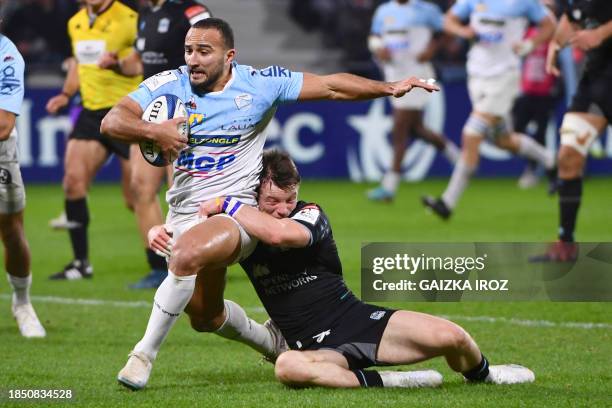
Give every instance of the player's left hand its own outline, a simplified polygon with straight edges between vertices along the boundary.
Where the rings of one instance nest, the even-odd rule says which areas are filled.
[[[118,55],[116,52],[105,52],[100,58],[98,61],[98,66],[103,69],[111,69],[115,67],[119,64],[119,60]]]
[[[425,90],[428,92],[438,91],[441,89],[435,85],[435,80],[430,78],[431,79],[420,79],[415,77],[411,77],[404,80],[391,83],[392,89],[392,95],[398,98],[403,96],[414,88],[420,88]]]
[[[520,57],[524,57],[532,52],[535,47],[535,45],[533,41],[529,39],[525,39],[527,40],[524,40],[514,44],[512,48],[513,48],[514,53]]]
[[[578,30],[570,40],[571,45],[585,51],[598,47],[602,43],[603,39],[600,33],[597,29]]]
[[[222,207],[225,197],[216,197],[218,198],[211,199],[200,203],[199,211],[198,212],[199,216],[205,218],[222,212]]]

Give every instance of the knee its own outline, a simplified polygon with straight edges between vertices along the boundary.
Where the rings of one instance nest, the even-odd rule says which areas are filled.
[[[139,175],[133,173],[130,183],[130,189],[133,198],[136,203],[140,204],[156,202],[158,190],[157,180],[153,179],[148,179]]]
[[[439,340],[438,338],[439,343],[444,349],[449,350],[464,350],[468,348],[472,341],[471,337],[469,335],[464,329],[457,325],[451,322],[448,322],[447,326],[442,330],[438,334]]]
[[[25,240],[22,221],[18,216],[14,215],[6,215],[1,217],[0,218],[0,234],[4,242],[8,244]]]
[[[580,176],[582,172],[582,164],[583,160],[582,156],[579,152],[572,148],[567,146],[561,146],[558,155],[558,165],[559,173],[560,177],[566,179],[575,178]]]
[[[302,355],[299,351],[289,350],[278,356],[275,365],[275,377],[282,383],[289,386],[297,386],[306,385],[308,382],[308,378],[305,365],[308,363],[302,358]]]
[[[172,249],[172,254],[170,261],[169,269],[177,276],[187,276],[196,275],[198,271],[206,266],[200,259],[206,258],[202,252],[202,247],[198,246],[180,239],[174,245]]]
[[[83,178],[82,174],[76,171],[70,169],[66,169],[63,180],[63,187],[66,197],[71,198],[75,198],[84,197],[86,194],[87,186],[87,182]]]

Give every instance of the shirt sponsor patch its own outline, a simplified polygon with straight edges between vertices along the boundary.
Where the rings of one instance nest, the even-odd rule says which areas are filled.
[[[312,225],[315,225],[320,215],[320,211],[318,207],[314,206],[306,206],[293,216],[292,219],[306,222]]]
[[[145,80],[143,83],[150,91],[154,91],[165,84],[179,79],[177,77],[173,71],[168,70],[157,74]]]
[[[370,319],[375,320],[380,320],[386,313],[386,311],[375,311],[377,312],[373,312],[370,316]]]
[[[235,103],[236,105],[239,110],[244,110],[250,108],[251,105],[253,100],[253,96],[249,94],[242,94],[235,97]]]
[[[85,65],[89,65],[96,64],[103,53],[106,49],[106,42],[103,40],[85,40],[81,41],[77,41],[75,45],[75,55],[79,63]]]

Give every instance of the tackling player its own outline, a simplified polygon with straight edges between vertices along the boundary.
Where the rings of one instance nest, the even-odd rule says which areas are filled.
[[[127,54],[136,37],[137,13],[126,0],[85,0],[85,7],[75,14],[68,22],[68,29],[72,44],[72,48],[77,64],[71,64],[61,93],[48,102],[56,109],[66,105],[74,94],[80,90],[83,106],[69,139],[66,149],[63,185],[65,197],[65,210],[68,221],[71,225],[69,232],[74,259],[59,272],[49,277],[56,280],[92,278],[93,268],[89,262],[88,230],[89,220],[89,211],[87,203],[87,192],[95,176],[110,155],[115,154],[126,160],[129,156],[129,146],[100,134],[99,128],[102,118],[115,103],[138,85],[141,77],[128,77],[107,69],[102,69],[97,65],[99,59],[106,50],[115,50],[122,55]]]
[[[99,62],[100,67],[118,69],[122,74],[130,76],[141,75],[148,78],[160,72],[172,69],[184,64],[184,51],[176,45],[184,41],[185,35],[193,23],[211,16],[209,9],[194,0],[151,0],[148,5],[139,10],[137,39],[133,51],[120,60],[117,52],[106,52]],[[158,255],[148,248],[147,234],[151,227],[163,223],[162,211],[158,198],[159,189],[166,176],[170,186],[172,178],[172,168],[169,166],[165,168],[154,167],[148,164],[141,155],[138,144],[133,144],[130,149],[131,180],[130,185],[134,201],[135,212],[145,249],[148,262],[151,269],[150,273],[138,282],[129,286],[134,289],[157,288],[167,276],[167,266],[165,258]]]
[[[17,133],[15,126],[16,116],[20,114],[24,93],[24,60],[11,40],[0,33],[0,235],[4,248],[4,262],[8,280],[13,290],[11,309],[23,337],[45,337],[46,333],[31,304],[29,293],[32,280],[32,275],[30,270],[31,256],[23,225],[23,215],[26,202],[25,191],[18,160]],[[0,25],[2,20],[0,13]]]
[[[153,140],[162,150],[180,154],[174,164],[174,184],[166,195],[170,208],[166,222],[176,242],[170,262],[168,276],[157,290],[151,316],[143,339],[136,345],[119,377],[123,384],[136,389],[144,387],[151,371],[151,366],[164,339],[179,315],[185,308],[191,319],[192,327],[199,331],[220,331],[230,337],[240,336],[254,343],[261,342],[262,348],[272,347],[268,330],[249,325],[243,310],[226,308],[223,299],[226,267],[247,257],[257,243],[232,217],[218,216],[203,221],[198,215],[199,203],[219,195],[230,195],[249,205],[255,205],[261,158],[265,137],[262,133],[271,119],[278,104],[291,101],[324,99],[343,100],[366,99],[391,95],[401,97],[416,86],[431,91],[438,89],[415,78],[389,83],[374,81],[348,74],[322,76],[295,72],[276,66],[259,70],[236,63],[233,34],[229,25],[223,20],[210,18],[196,22],[187,34],[184,47],[186,66],[159,74],[144,81],[138,90],[126,97],[109,112],[102,122],[102,132],[129,142]],[[187,140],[178,133],[177,124],[185,122],[186,118],[177,118],[158,124],[142,121],[141,115],[149,103],[161,94],[174,94],[185,102],[188,110],[191,133]]]
[[[433,35],[443,29],[443,14],[436,5],[420,0],[396,0],[380,5],[374,15],[368,45],[371,52],[382,65],[385,80],[390,81],[399,80],[409,75],[413,75],[423,78],[434,78],[435,72],[430,61],[436,52],[438,40]],[[390,201],[394,198],[401,179],[401,167],[410,135],[419,137],[435,146],[453,165],[459,158],[459,148],[451,141],[423,125],[423,111],[429,99],[428,94],[424,92],[412,92],[401,98],[390,98],[393,109],[393,128],[392,132],[393,148],[393,156],[391,168],[384,175],[380,186],[368,192],[368,198],[375,201]]]
[[[241,262],[266,310],[285,338],[292,351],[283,352],[275,362],[275,374],[281,382],[293,386],[357,387],[406,387],[439,386],[443,377],[434,370],[407,372],[363,370],[370,366],[411,364],[443,355],[451,369],[462,374],[469,381],[509,384],[534,381],[534,375],[529,369],[515,365],[490,366],[473,339],[465,330],[450,321],[422,313],[384,308],[362,302],[347,287],[342,277],[342,268],[329,219],[318,204],[298,200],[300,177],[296,167],[287,154],[272,150],[264,152],[263,165],[258,192],[258,209],[243,204],[234,197],[220,197],[201,204],[201,214],[207,217],[218,213],[231,214],[249,234],[261,240],[252,254]],[[164,246],[153,242],[156,249]]]
[[[575,260],[578,254],[578,249],[574,242],[574,232],[582,195],[583,172],[589,148],[594,141],[612,121],[612,95],[610,91],[612,86],[612,2],[605,0],[580,0],[576,1],[562,1],[563,15],[550,46],[547,61],[547,70],[557,76],[560,74],[556,64],[556,59],[560,50],[568,44],[586,51],[586,65],[576,93],[559,130],[561,137],[558,155],[559,177],[559,241],[551,246],[547,254],[532,258],[533,261],[568,261]]]
[[[423,204],[444,219],[448,219],[476,170],[479,160],[479,148],[484,138],[488,138],[499,147],[539,163],[546,169],[551,180],[551,190],[555,179],[554,155],[527,135],[511,132],[506,120],[519,89],[519,77],[520,57],[527,55],[536,47],[550,38],[553,32],[555,17],[537,0],[516,0],[510,1],[488,0],[458,0],[447,13],[444,27],[446,31],[474,42],[469,52],[467,64],[468,78],[468,88],[473,109],[471,114],[464,126],[462,134],[462,154],[454,169],[448,185],[441,198],[422,197]],[[538,34],[528,39],[523,39],[525,28],[528,21],[538,25]],[[461,23],[469,19],[468,26]]]

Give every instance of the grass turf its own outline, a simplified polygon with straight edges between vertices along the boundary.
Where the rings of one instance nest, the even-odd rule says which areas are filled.
[[[70,260],[70,249],[66,233],[49,230],[46,223],[62,210],[61,187],[29,185],[26,227],[33,257],[35,307],[49,334],[45,340],[22,340],[9,313],[10,302],[6,283],[0,286],[0,338],[3,360],[0,370],[0,405],[12,404],[7,395],[10,389],[73,389],[76,404],[86,406],[319,406],[541,406],[611,406],[612,382],[608,369],[612,347],[612,305],[603,303],[497,303],[385,304],[401,308],[454,316],[475,338],[492,363],[519,362],[535,370],[536,383],[518,386],[467,385],[439,359],[414,366],[435,368],[446,376],[443,388],[432,390],[331,390],[323,389],[291,390],[274,381],[272,365],[260,363],[257,354],[241,345],[214,336],[192,332],[185,317],[172,330],[158,357],[148,388],[143,392],[129,392],[116,384],[115,375],[125,362],[127,354],[143,333],[154,291],[130,291],[125,286],[141,277],[147,268],[134,217],[124,208],[117,185],[94,185],[89,200],[91,213],[90,254],[95,270],[93,280],[74,282],[51,282],[46,279]],[[546,197],[543,188],[526,191],[516,189],[514,180],[492,180],[473,181],[450,222],[443,222],[423,210],[417,199],[422,193],[439,193],[445,186],[443,179],[403,185],[395,203],[388,205],[369,203],[363,196],[368,186],[343,182],[304,182],[300,192],[302,198],[320,203],[330,217],[349,286],[359,293],[360,243],[380,241],[546,241],[554,239],[557,220],[557,200]],[[592,179],[587,182],[576,235],[582,241],[612,241],[609,204],[612,198],[609,179]],[[244,305],[251,316],[260,321],[266,318],[248,280],[239,268],[231,269],[225,296]],[[470,320],[474,315],[558,322],[557,326],[523,326],[503,320],[487,321]],[[604,328],[574,328],[563,326],[564,321],[606,323]],[[98,299],[131,303],[66,304],[66,299]],[[43,401],[16,401],[15,406],[37,405]]]

